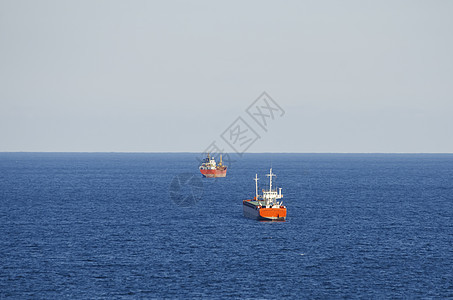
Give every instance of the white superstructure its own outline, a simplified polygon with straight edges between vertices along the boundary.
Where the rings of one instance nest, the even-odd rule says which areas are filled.
[[[272,173],[272,168],[270,168],[270,173],[265,176],[269,176],[269,190],[262,189],[262,195],[258,195],[258,180],[257,173],[255,178],[254,178],[256,185],[256,197],[255,195],[256,200],[260,202],[264,202],[262,206],[268,208],[270,207],[274,208],[278,208],[282,205],[282,201],[278,202],[277,200],[283,198],[282,192],[282,188],[278,188],[272,189],[272,177],[276,176],[276,175]]]
[[[200,169],[209,170],[214,170],[217,168],[217,164],[216,163],[215,158],[210,156],[208,152],[208,154],[207,157],[200,167],[199,167]],[[222,163],[222,161],[220,157],[220,166]]]

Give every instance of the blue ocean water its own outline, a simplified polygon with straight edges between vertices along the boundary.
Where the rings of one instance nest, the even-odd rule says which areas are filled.
[[[198,171],[197,154],[45,153],[0,153],[0,298],[32,299],[167,298],[448,298],[453,298],[453,155],[391,154],[247,154],[231,164],[226,178],[212,179],[202,178]],[[254,177],[257,172],[261,183],[267,182],[266,173],[271,165],[277,175],[276,184],[282,188],[288,213],[287,222],[259,222],[242,217],[242,200],[254,196]],[[193,193],[190,183],[181,182],[183,189],[176,191],[185,197],[196,194],[196,201],[185,207],[171,198],[172,180],[180,173],[193,174],[195,182],[201,183]]]

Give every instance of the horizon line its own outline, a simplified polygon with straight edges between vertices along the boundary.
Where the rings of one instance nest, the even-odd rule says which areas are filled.
[[[98,153],[127,154],[185,154],[203,154],[207,152],[181,151],[0,151],[0,153],[64,153],[93,153],[91,154]],[[237,155],[250,154],[453,154],[453,152],[275,152],[268,151],[264,152],[248,152]],[[236,152],[224,152],[222,153],[216,153],[219,154],[233,154]]]

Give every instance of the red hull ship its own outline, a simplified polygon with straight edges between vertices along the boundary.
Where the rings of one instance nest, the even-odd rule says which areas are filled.
[[[217,164],[214,158],[209,155],[209,152],[207,156],[207,157],[203,162],[199,168],[201,173],[204,177],[212,178],[221,177],[226,177],[227,170],[227,166],[223,165],[222,160],[222,155],[220,155],[220,159],[219,164]]]
[[[286,207],[282,203],[277,201],[283,198],[283,196],[281,192],[281,188],[276,189],[272,189],[272,177],[276,175],[272,173],[272,167],[268,175],[270,177],[269,188],[268,190],[262,189],[262,195],[258,195],[258,179],[257,174],[255,178],[256,187],[255,196],[253,199],[243,200],[243,212],[245,217],[258,220],[275,221],[282,221],[286,220],[286,216],[287,212]]]

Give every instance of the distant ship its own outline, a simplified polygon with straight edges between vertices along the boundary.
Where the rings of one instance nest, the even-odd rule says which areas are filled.
[[[284,197],[281,192],[283,188],[278,188],[278,193],[276,188],[272,190],[272,177],[277,175],[272,173],[272,167],[270,173],[265,176],[269,176],[269,190],[262,189],[262,195],[258,194],[258,180],[257,173],[254,179],[255,180],[256,190],[255,197],[250,200],[243,200],[243,210],[244,216],[250,218],[259,220],[278,221],[282,221],[286,220],[286,215],[287,211],[285,206],[280,202],[276,201]]]
[[[208,152],[207,156],[200,166],[199,168],[201,173],[204,177],[212,178],[217,177],[226,177],[227,167],[228,166],[223,165],[222,160],[222,155],[220,155],[220,159],[219,164],[216,164],[214,157],[211,157]]]

